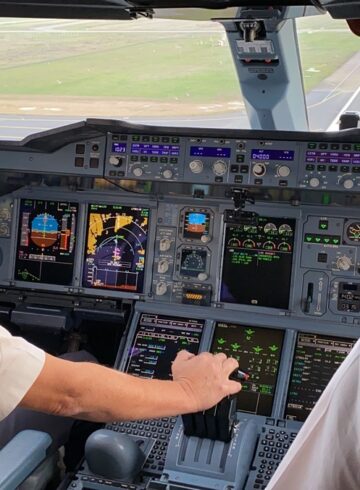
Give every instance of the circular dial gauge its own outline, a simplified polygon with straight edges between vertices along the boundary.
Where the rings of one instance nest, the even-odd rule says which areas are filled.
[[[267,233],[273,234],[277,232],[277,228],[275,224],[271,222],[269,222],[265,224],[264,228],[264,232]]]
[[[356,242],[360,242],[360,222],[352,222],[347,226],[346,233],[348,240]]]
[[[281,235],[292,236],[293,232],[291,227],[287,224],[281,224],[279,228],[279,234]]]

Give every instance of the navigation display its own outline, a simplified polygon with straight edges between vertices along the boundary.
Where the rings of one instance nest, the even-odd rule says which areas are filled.
[[[188,318],[175,317],[146,313],[142,313],[139,319],[133,342],[127,354],[125,372],[141,377],[167,380],[171,379],[171,364],[179,351],[185,349],[194,354],[198,353],[205,321]]]
[[[284,331],[267,328],[245,326],[237,324],[217,322],[211,349],[212,354],[222,352],[229,356],[234,357],[239,363],[240,369],[250,375],[249,380],[242,383],[242,390],[237,395],[237,410],[259,415],[270,416],[272,411],[273,402],[284,336]]]
[[[35,283],[45,283],[61,285],[71,285],[73,277],[75,242],[78,212],[78,204],[70,202],[49,201],[28,199],[23,199],[20,203],[19,224],[14,279]]]
[[[220,300],[225,302],[285,309],[289,308],[289,300],[295,224],[295,220],[287,218],[259,217],[257,225],[248,224],[228,225],[226,229]]]
[[[353,339],[323,335],[304,333],[299,333],[297,339],[291,375],[285,412],[285,418],[298,421],[305,421],[332,377],[337,369],[347,356],[357,340]]]
[[[149,208],[123,206],[114,204],[90,204],[88,212],[86,252],[84,265],[83,286],[91,288],[110,289],[138,293],[143,291],[144,276],[149,215]]]

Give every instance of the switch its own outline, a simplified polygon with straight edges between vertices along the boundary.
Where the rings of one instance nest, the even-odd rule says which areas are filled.
[[[320,263],[327,263],[328,255],[325,253],[318,253],[317,260]]]

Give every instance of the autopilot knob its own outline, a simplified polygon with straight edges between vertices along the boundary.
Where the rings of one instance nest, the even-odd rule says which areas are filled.
[[[280,177],[285,178],[289,176],[291,172],[290,168],[289,167],[285,165],[282,165],[278,167],[277,171],[277,175]]]
[[[264,176],[266,172],[266,168],[265,164],[261,163],[256,163],[253,167],[253,173],[256,177],[260,177]]]
[[[121,166],[123,162],[123,160],[122,158],[118,156],[112,155],[109,159],[109,164],[113,166]]]
[[[224,176],[227,171],[227,163],[222,160],[216,160],[213,165],[213,173],[217,176]]]
[[[145,454],[140,448],[136,441],[126,434],[112,431],[105,429],[100,429],[91,434],[87,440],[85,446],[85,457],[90,470],[93,473],[109,479],[118,479],[128,481],[133,481],[139,473],[145,461]]]
[[[203,170],[204,165],[202,161],[198,159],[194,159],[196,160],[191,161],[189,165],[189,167],[192,173],[197,174],[202,172]]]
[[[351,258],[345,255],[343,255],[337,259],[336,266],[337,264],[338,269],[345,271],[348,271],[352,266]]]

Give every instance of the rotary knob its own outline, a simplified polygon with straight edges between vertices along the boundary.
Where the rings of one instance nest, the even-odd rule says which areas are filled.
[[[122,162],[122,158],[117,156],[112,155],[109,159],[109,164],[115,166],[121,166]]]
[[[347,180],[344,180],[343,185],[345,189],[351,189],[354,187],[354,183],[353,180],[349,179],[345,179]]]
[[[338,258],[336,264],[339,270],[347,271],[352,267],[351,258],[345,255]]]
[[[158,262],[158,273],[160,274],[164,274],[168,271],[169,267],[169,263],[168,260],[164,259],[163,259]]]
[[[157,296],[161,296],[165,295],[167,291],[167,287],[166,283],[162,282],[160,282],[156,284],[156,294]]]
[[[166,169],[162,172],[162,176],[166,179],[171,179],[173,177],[173,173],[170,169]]]
[[[199,273],[197,277],[198,279],[198,280],[202,281],[206,281],[208,279],[208,275],[206,273],[202,272],[200,273]]]
[[[140,167],[135,167],[133,170],[133,172],[134,176],[139,177],[141,177],[143,174],[143,169]]]
[[[201,173],[203,170],[203,163],[202,161],[197,159],[190,162],[189,167],[191,171],[192,172],[196,174]]]
[[[159,243],[159,248],[161,252],[165,252],[169,250],[171,246],[171,241],[167,238],[162,238]]]
[[[285,165],[283,165],[278,167],[277,172],[278,176],[284,178],[288,177],[290,175],[291,171],[289,167]]]
[[[210,242],[212,237],[209,235],[202,235],[200,239],[202,243],[208,243]]]
[[[227,164],[222,160],[218,160],[216,161],[215,161],[212,167],[213,169],[214,174],[217,176],[222,176],[226,173],[227,169]]]
[[[314,177],[310,179],[309,183],[310,187],[315,188],[319,186],[320,184],[320,180],[316,177]]]
[[[256,163],[253,167],[253,173],[256,177],[260,177],[265,175],[266,171],[266,166],[262,163]]]

